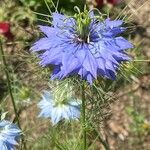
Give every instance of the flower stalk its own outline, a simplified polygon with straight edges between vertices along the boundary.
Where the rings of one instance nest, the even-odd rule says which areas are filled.
[[[16,105],[15,102],[12,91],[11,83],[8,69],[5,56],[4,53],[1,39],[0,41],[0,51],[3,63],[4,67],[5,74],[6,76],[8,89],[11,99],[13,106],[13,107],[15,114],[16,118],[19,128],[22,126],[20,126],[19,117],[17,111]]]
[[[87,139],[86,126],[86,116],[85,111],[86,107],[85,100],[85,86],[83,82],[82,87],[82,106],[81,113],[82,123],[83,137],[83,149],[86,150],[87,148]]]
[[[109,145],[107,141],[103,139],[100,133],[101,132],[98,132],[92,124],[91,122],[91,126],[93,127],[93,131],[95,135],[97,135],[100,142],[102,144],[105,149],[106,150],[110,150],[110,149]]]
[[[0,40],[0,55],[1,55],[4,68],[5,74],[6,76],[8,89],[11,99],[14,111],[16,120],[17,120],[18,127],[21,129],[21,125],[19,119],[19,117],[16,105],[15,100],[13,96],[12,88],[10,78],[8,69],[6,60],[5,55],[3,49],[3,47],[1,39]],[[26,144],[24,138],[24,136],[22,136],[22,142],[24,146],[24,149],[26,150],[27,148],[26,149]]]
[[[5,74],[6,76],[8,89],[11,99],[14,111],[16,120],[17,120],[18,127],[21,129],[21,125],[19,119],[19,117],[16,105],[15,100],[13,96],[12,88],[10,78],[8,69],[6,60],[5,55],[3,49],[3,47],[1,39],[0,40],[0,55],[1,55],[4,68]],[[22,142],[25,150],[27,149],[26,146],[25,140],[23,135],[22,137]],[[21,149],[22,150],[22,146]]]

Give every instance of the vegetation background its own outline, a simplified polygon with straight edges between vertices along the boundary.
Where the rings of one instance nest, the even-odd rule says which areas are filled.
[[[37,24],[47,24],[46,18],[38,13],[43,13],[48,15],[49,13],[44,0],[0,0],[0,22],[9,22],[11,25],[11,31],[13,35],[13,40],[10,40],[3,44],[11,77],[11,81],[13,86],[13,91],[23,130],[26,137],[27,150],[50,150],[61,149],[54,146],[56,144],[53,139],[59,139],[59,144],[68,147],[68,145],[72,146],[78,142],[73,139],[69,141],[66,141],[69,131],[73,129],[69,126],[59,127],[53,131],[50,125],[50,121],[38,118],[37,115],[39,111],[36,104],[39,100],[41,91],[49,86],[48,84],[48,69],[42,69],[38,64],[38,59],[29,51],[31,44],[40,36]],[[131,67],[131,72],[127,78],[123,81],[119,79],[117,86],[114,87],[114,90],[108,93],[117,95],[117,101],[116,101],[110,105],[112,111],[101,124],[101,127],[106,138],[112,150],[126,150],[124,149],[133,150],[150,150],[150,60],[150,35],[150,0],[122,0],[118,5],[114,6],[107,4],[102,8],[98,7],[96,1],[88,0],[87,5],[91,8],[96,6],[101,11],[108,14],[109,13],[111,18],[114,18],[119,15],[122,17],[127,17],[131,25],[132,24],[130,40],[134,43],[137,48],[133,51],[130,52],[134,59],[138,58],[140,61],[134,62],[133,64],[125,67]],[[1,114],[8,111],[6,118],[10,118],[13,122],[15,120],[12,105],[8,93],[6,83],[6,78],[0,59],[0,112]],[[58,6],[58,11],[69,14],[74,14],[74,6],[82,7],[82,1],[78,0],[60,0]],[[49,0],[48,3],[52,11],[56,10],[53,5],[57,6],[57,1],[53,0],[54,4]],[[103,149],[100,143],[97,139],[96,143],[97,147],[93,147],[90,149]],[[59,131],[59,135],[53,136]],[[95,135],[91,135],[91,139]],[[147,61],[142,61],[144,59]]]

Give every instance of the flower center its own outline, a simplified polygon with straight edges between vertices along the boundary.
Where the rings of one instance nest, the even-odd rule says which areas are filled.
[[[79,42],[83,42],[88,43],[89,41],[89,33],[90,29],[89,28],[91,21],[91,19],[88,12],[86,11],[75,15],[74,17],[75,17],[77,25],[76,28],[77,34],[78,36],[76,40]]]
[[[54,97],[55,101],[54,106],[59,106],[68,104],[68,101],[70,97],[70,95],[67,91],[63,90],[65,91],[60,91],[55,93],[54,91]]]

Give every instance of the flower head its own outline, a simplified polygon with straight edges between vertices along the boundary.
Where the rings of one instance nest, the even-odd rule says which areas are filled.
[[[19,139],[21,131],[15,124],[8,122],[10,121],[2,120],[4,121],[0,121],[0,150],[14,150],[15,148],[14,146],[18,144],[17,141]]]
[[[13,37],[13,36],[10,30],[10,24],[5,22],[0,22],[0,34],[2,34],[8,39],[12,39]]]
[[[80,104],[77,100],[71,99],[64,99],[64,94],[62,97],[61,94],[58,100],[57,97],[56,97],[51,93],[47,91],[44,91],[44,94],[42,95],[42,99],[39,103],[38,106],[40,107],[41,111],[39,115],[41,117],[47,118],[51,118],[53,125],[57,124],[60,120],[64,119],[68,120],[73,119],[78,119],[80,115]]]
[[[115,79],[117,69],[118,69],[119,65],[122,61],[126,61],[130,59],[124,51],[125,50],[133,47],[133,45],[121,36],[118,35],[125,31],[125,27],[122,27],[123,21],[121,20],[117,20],[111,21],[108,17],[106,20],[102,20],[97,16],[92,13],[84,12],[75,15],[72,17],[67,17],[63,15],[57,13],[53,13],[52,18],[53,16],[52,26],[40,26],[41,31],[46,35],[35,43],[31,49],[34,51],[42,51],[39,56],[41,60],[40,64],[43,66],[53,65],[54,69],[51,77],[52,79],[57,78],[62,79],[71,75],[79,74],[81,78],[85,79],[92,84],[93,80],[97,78],[97,76],[102,76],[111,79]]]

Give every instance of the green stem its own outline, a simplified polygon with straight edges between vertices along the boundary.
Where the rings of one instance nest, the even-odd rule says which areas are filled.
[[[8,89],[11,99],[13,106],[17,121],[19,128],[21,127],[20,124],[18,115],[16,106],[14,98],[12,92],[12,90],[10,78],[8,69],[5,57],[2,44],[2,42],[0,39],[0,50],[1,54],[4,67],[4,69],[6,76]]]
[[[104,146],[105,150],[110,150],[110,148],[108,142],[105,140],[103,140],[100,134],[95,128],[94,126],[94,130],[95,136],[97,133],[98,137],[98,138],[102,145]]]
[[[85,91],[84,82],[82,85],[82,112],[81,113],[82,117],[81,115],[82,119],[82,123],[83,137],[83,150],[86,150],[87,148],[87,140],[86,127],[86,121],[85,108],[86,108],[85,101]]]
[[[6,76],[8,89],[11,99],[13,106],[14,111],[16,120],[17,120],[18,127],[21,129],[20,121],[19,120],[19,116],[17,110],[16,104],[14,99],[12,90],[10,78],[8,69],[5,56],[4,53],[1,38],[0,40],[0,54],[1,54],[4,67],[4,69]],[[22,138],[22,142],[24,146],[24,149],[26,150],[27,148],[26,149],[26,144],[24,139],[24,135]]]

